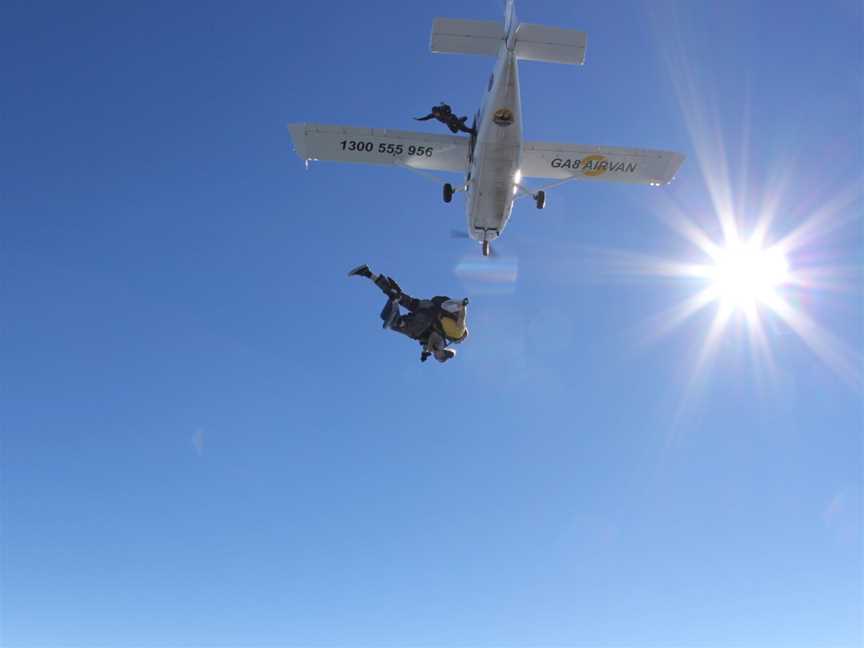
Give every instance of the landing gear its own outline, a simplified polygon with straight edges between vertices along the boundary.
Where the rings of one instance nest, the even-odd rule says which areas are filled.
[[[454,193],[454,189],[450,183],[443,184],[443,199],[445,203],[451,203]]]
[[[489,241],[483,241],[482,244],[482,255],[485,257],[489,257],[491,254],[491,242]]]
[[[538,210],[542,210],[545,206],[545,191],[538,191],[534,196],[536,206]]]

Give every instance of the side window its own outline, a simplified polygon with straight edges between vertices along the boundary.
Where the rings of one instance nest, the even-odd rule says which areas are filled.
[[[490,75],[490,76],[487,89],[487,92],[491,91],[492,88],[494,83],[494,73]]]

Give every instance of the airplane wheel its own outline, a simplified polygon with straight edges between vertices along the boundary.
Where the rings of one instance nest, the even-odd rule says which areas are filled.
[[[443,187],[443,199],[445,203],[451,203],[454,193],[453,187],[450,183],[446,183]]]
[[[491,253],[491,243],[488,241],[483,241],[482,246],[482,255],[485,257],[489,257]]]
[[[535,200],[537,209],[542,210],[545,206],[545,191],[538,191],[535,196]]]

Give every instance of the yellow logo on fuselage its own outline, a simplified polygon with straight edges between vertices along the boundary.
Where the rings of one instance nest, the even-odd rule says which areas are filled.
[[[502,126],[507,126],[513,123],[514,119],[513,112],[508,108],[499,108],[493,115],[493,120],[497,125]]]

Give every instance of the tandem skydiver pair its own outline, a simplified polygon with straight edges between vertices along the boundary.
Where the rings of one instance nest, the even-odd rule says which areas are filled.
[[[430,299],[417,299],[403,292],[397,282],[390,277],[382,274],[374,274],[366,264],[351,269],[349,276],[358,276],[368,278],[385,293],[387,300],[380,315],[384,327],[402,334],[419,342],[422,348],[419,360],[423,363],[431,356],[443,364],[456,356],[456,350],[447,347],[451,344],[459,344],[468,337],[467,321],[468,299],[456,300],[446,296],[436,296]],[[402,314],[400,307],[404,308],[409,312]]]

